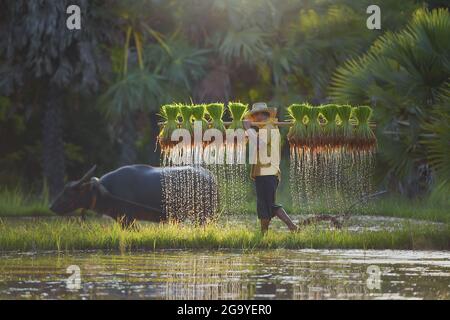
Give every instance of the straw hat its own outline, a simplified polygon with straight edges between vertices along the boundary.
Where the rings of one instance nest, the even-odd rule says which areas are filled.
[[[255,103],[252,105],[252,109],[247,113],[246,118],[252,118],[256,113],[265,112],[263,113],[268,113],[270,118],[276,118],[277,113],[277,109],[275,108],[271,108],[267,107],[267,104],[263,102],[257,102],[259,103]]]

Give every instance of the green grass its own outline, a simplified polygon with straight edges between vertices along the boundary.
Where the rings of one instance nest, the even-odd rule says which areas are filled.
[[[0,223],[0,251],[19,250],[23,251],[36,250],[53,250],[64,251],[93,249],[126,251],[144,249],[148,250],[163,249],[215,249],[228,248],[249,250],[282,248],[291,249],[311,248],[374,249],[419,249],[450,250],[450,225],[428,225],[406,224],[396,231],[373,231],[351,232],[347,230],[333,230],[311,227],[306,228],[297,233],[290,233],[284,230],[271,230],[266,236],[262,236],[255,225],[214,224],[203,227],[196,227],[188,225],[156,224],[143,224],[138,231],[123,230],[115,223],[103,220],[91,219],[82,224],[74,219],[64,219],[34,218],[27,221],[3,219]]]
[[[44,192],[42,196],[31,195],[33,194],[27,194],[18,188],[12,189],[0,189],[0,216],[45,216],[54,215],[49,209],[49,205],[48,198]]]
[[[414,219],[450,223],[450,205],[428,198],[426,199],[408,199],[401,197],[389,197],[385,199],[375,201],[369,206],[359,209],[361,214],[403,218],[410,218]]]

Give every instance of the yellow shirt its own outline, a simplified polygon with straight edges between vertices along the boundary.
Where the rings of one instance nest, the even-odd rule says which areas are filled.
[[[280,140],[280,135],[279,131],[277,127],[271,123],[267,124],[259,128],[258,137],[257,160],[257,164],[252,164],[251,171],[251,178],[253,179],[257,176],[263,176],[274,175],[280,178],[281,174],[280,169],[280,159],[281,155]],[[266,142],[267,147],[266,151],[267,157],[271,157],[271,161],[265,164],[261,163],[260,154],[260,144]],[[271,155],[272,145],[272,130],[276,130],[276,135],[278,135],[278,141],[275,141],[276,145],[274,143],[274,151],[278,153],[272,159]],[[267,135],[261,134],[261,130],[263,130],[266,129]],[[254,134],[257,133],[253,130]]]

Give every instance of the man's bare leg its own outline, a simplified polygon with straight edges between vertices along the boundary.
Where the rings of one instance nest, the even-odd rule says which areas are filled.
[[[275,209],[275,215],[286,224],[290,231],[296,231],[298,230],[298,226],[293,222],[286,212],[282,207],[280,207]]]
[[[261,228],[261,232],[264,234],[266,234],[268,231],[269,226],[270,222],[270,219],[260,219]]]

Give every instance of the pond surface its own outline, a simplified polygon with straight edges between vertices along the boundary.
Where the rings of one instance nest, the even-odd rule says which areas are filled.
[[[352,215],[344,222],[344,226],[348,231],[355,232],[380,231],[392,231],[399,230],[405,227],[405,225],[444,227],[445,223],[434,222],[422,220],[400,218],[394,217],[375,216],[365,215]],[[250,215],[239,216],[224,217],[220,220],[223,223],[240,226],[245,225],[249,226],[256,223],[254,216]],[[271,223],[270,228],[277,230],[287,230],[287,227],[278,219],[274,219]],[[291,215],[292,220],[297,224],[303,220],[313,216],[314,215]],[[317,228],[329,230],[330,224],[327,222],[317,225]],[[256,227],[260,227],[257,223]]]
[[[406,299],[450,299],[450,252],[425,251],[357,250],[273,250],[245,252],[239,251],[177,251],[137,252],[127,254],[96,252],[81,252],[58,254],[53,252],[43,253],[0,253],[0,299],[210,299]],[[75,272],[69,280],[68,266]],[[81,273],[77,279],[77,269]]]

